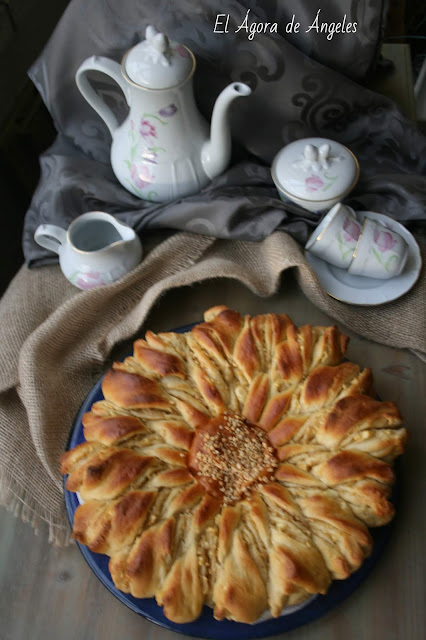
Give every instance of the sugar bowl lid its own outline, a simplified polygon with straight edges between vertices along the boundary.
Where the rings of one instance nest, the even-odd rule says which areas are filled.
[[[279,151],[272,163],[272,177],[278,189],[291,197],[311,201],[329,200],[346,194],[355,186],[359,176],[359,164],[353,153],[343,145],[335,141],[323,138],[315,137],[298,140],[289,144]]]
[[[145,34],[147,38],[135,46],[126,53],[122,62],[122,70],[125,76],[133,83],[141,87],[151,89],[164,89],[173,87],[180,84],[192,74],[195,68],[195,57],[187,47],[169,39],[167,35],[159,32],[152,26],[148,26]]]

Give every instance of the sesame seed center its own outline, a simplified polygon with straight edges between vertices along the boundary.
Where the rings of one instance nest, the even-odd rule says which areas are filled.
[[[216,418],[212,419],[209,423],[197,432],[192,445],[189,457],[189,465],[199,482],[203,484],[209,493],[217,497],[222,497],[224,504],[232,504],[248,496],[254,484],[274,481],[274,472],[278,462],[266,433],[257,426],[238,414],[227,412]]]

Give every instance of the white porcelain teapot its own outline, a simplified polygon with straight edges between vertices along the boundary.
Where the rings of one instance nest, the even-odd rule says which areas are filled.
[[[246,84],[235,82],[226,87],[218,97],[213,110],[210,139],[208,124],[196,108],[193,92],[192,79],[196,64],[193,53],[185,46],[169,40],[167,36],[149,25],[146,30],[146,39],[128,51],[123,58],[121,65],[105,57],[93,56],[82,63],[76,74],[76,81],[81,93],[107,124],[112,136],[111,159],[112,167],[118,179],[125,188],[140,198],[156,202],[168,201],[197,192],[226,169],[230,159],[231,143],[228,110],[231,103],[235,98],[250,95],[251,90]],[[130,110],[124,122],[119,124],[115,115],[90,84],[88,77],[89,71],[100,71],[114,79],[122,90]]]

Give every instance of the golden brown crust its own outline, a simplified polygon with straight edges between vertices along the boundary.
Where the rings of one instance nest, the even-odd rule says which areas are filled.
[[[160,590],[167,570],[170,566],[172,559],[175,524],[174,518],[168,518],[146,530],[135,543],[128,556],[126,567],[126,573],[129,581],[130,591],[135,598],[152,597]]]
[[[311,409],[317,407],[322,407],[328,405],[333,402],[344,386],[348,385],[360,372],[359,366],[349,362],[345,362],[334,366],[321,366],[314,369],[308,376],[303,388],[302,397],[302,401],[307,408]]]
[[[113,444],[134,434],[147,432],[145,428],[140,420],[134,416],[129,415],[111,416],[99,416],[92,412],[89,412],[83,415],[82,421],[84,428],[84,436],[87,441],[99,442],[105,445]]]
[[[88,546],[97,553],[106,553],[112,555],[115,551],[132,544],[135,538],[140,532],[150,508],[156,496],[155,492],[130,491],[112,503],[100,503],[93,501],[82,504],[76,510],[74,520],[74,537],[80,542]]]
[[[137,340],[134,344],[134,357],[139,362],[146,371],[151,371],[162,376],[173,375],[183,378],[185,377],[185,372],[181,359],[175,355],[156,349],[150,348],[144,340]]]
[[[185,334],[149,332],[134,344],[133,356],[114,364],[101,383],[105,400],[95,403],[83,419],[85,442],[61,457],[61,472],[68,475],[66,488],[78,492],[83,502],[74,513],[74,537],[94,551],[110,555],[109,569],[116,587],[137,597],[155,597],[168,618],[180,624],[198,618],[204,603],[213,607],[215,618],[252,623],[267,609],[276,617],[284,607],[305,601],[311,594],[325,593],[333,579],[344,579],[360,566],[373,547],[368,527],[387,523],[395,513],[390,498],[394,474],[390,463],[403,452],[407,434],[395,404],[374,399],[371,371],[343,361],[348,339],[335,327],[297,326],[284,313],[247,317],[220,305],[205,312],[204,321]]]
[[[143,376],[113,368],[107,372],[102,383],[102,391],[105,398],[119,407],[131,409],[156,408],[161,409],[165,409],[170,406],[159,384],[155,381]]]
[[[370,455],[349,450],[345,450],[338,453],[330,458],[325,462],[315,468],[316,475],[324,481],[328,485],[334,486],[344,482],[358,480],[362,479],[366,477],[373,478],[384,483],[393,483],[394,479],[394,475],[392,470],[388,464]]]

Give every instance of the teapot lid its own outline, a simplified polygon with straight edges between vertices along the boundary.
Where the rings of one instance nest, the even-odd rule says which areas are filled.
[[[323,138],[306,138],[290,143],[278,152],[274,159],[272,166],[272,177],[278,188],[298,198],[313,201],[328,200],[348,193],[355,185],[359,176],[359,167],[357,159],[352,152],[343,145],[335,141]]]
[[[195,59],[191,51],[183,45],[169,40],[166,34],[158,32],[153,26],[148,26],[146,30],[146,39],[138,44],[127,52],[122,61],[122,68],[124,73],[130,81],[142,87],[150,89],[165,89],[178,85],[190,76],[195,68]]]

